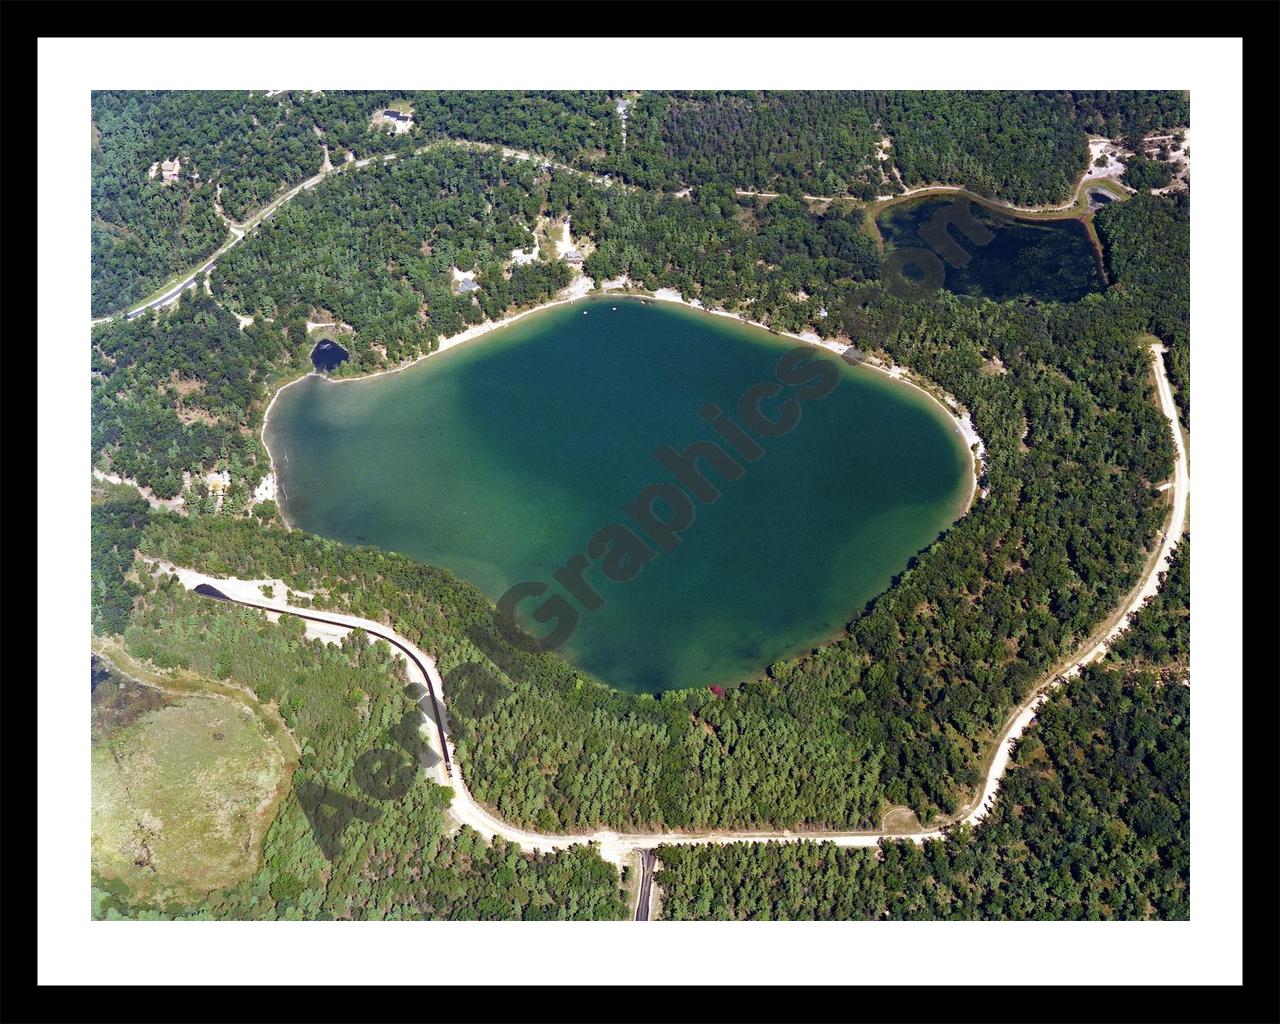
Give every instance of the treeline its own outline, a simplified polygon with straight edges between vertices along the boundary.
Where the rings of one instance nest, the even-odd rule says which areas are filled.
[[[453,138],[501,144],[524,149],[574,165],[591,165],[602,158],[618,125],[609,93],[601,91],[420,91],[405,95],[412,102],[415,130],[428,138]]]
[[[1190,429],[1190,243],[1191,199],[1188,193],[1174,193],[1161,197],[1139,194],[1124,202],[1110,204],[1096,215],[1095,223],[1104,247],[1110,277],[1143,310],[1147,319],[1146,327],[1170,348],[1165,358],[1183,426]]]
[[[812,214],[802,201],[783,196],[766,202],[739,199],[719,185],[700,188],[690,200],[593,188],[576,180],[562,182],[569,190],[564,200],[575,228],[601,240],[584,264],[584,272],[599,282],[626,274],[632,282],[648,289],[672,288],[707,305],[735,310],[779,330],[796,332],[821,323],[826,307],[834,307],[845,285],[879,278],[881,259],[875,241],[862,231],[862,212],[847,206],[834,207],[822,214]]]
[[[406,793],[397,799],[374,800],[359,788],[357,761],[374,749],[402,750],[394,734],[403,721],[419,722],[420,710],[404,690],[404,668],[385,641],[369,644],[367,634],[357,630],[335,645],[305,638],[302,620],[287,616],[272,625],[258,612],[198,597],[170,577],[145,578],[146,587],[124,635],[128,652],[164,668],[184,668],[211,679],[229,679],[252,688],[260,701],[274,703],[303,748],[294,782],[265,838],[261,868],[231,891],[213,893],[197,905],[137,906],[121,883],[95,879],[95,915],[101,917],[213,919],[610,919],[625,916],[617,871],[590,850],[580,848],[550,856],[530,856],[499,840],[490,848],[470,829],[449,837],[444,816],[449,791],[416,774]],[[340,853],[331,861],[320,846],[298,797],[309,785],[363,801],[376,811],[376,821],[353,816],[339,836]],[[409,756],[404,753],[399,770],[408,770]]]
[[[840,849],[830,844],[742,844],[660,847],[662,917],[673,920],[1189,920],[1190,848],[1189,689],[1143,673],[1091,666],[1081,677],[1053,694],[1018,747],[991,815],[976,828],[954,828],[944,841],[882,841],[879,850]]]
[[[1077,644],[1133,583],[1163,512],[1152,484],[1169,476],[1172,445],[1149,384],[1149,356],[1134,339],[1141,325],[1121,295],[1101,296],[1073,306],[1000,305],[941,293],[926,303],[903,307],[869,289],[863,298],[891,328],[878,348],[936,381],[969,405],[988,447],[987,496],[852,624],[851,635],[810,655],[772,666],[768,678],[743,685],[719,701],[706,691],[682,691],[656,700],[577,683],[580,674],[552,656],[517,661],[501,700],[473,703],[479,713],[459,716],[458,749],[474,792],[512,820],[541,828],[753,826],[862,827],[877,824],[888,804],[906,804],[924,817],[951,810],[977,782],[980,750],[1039,675]],[[238,523],[186,521],[164,516],[145,538],[154,553],[219,574],[284,577],[297,589],[321,588],[341,607],[387,621],[440,656],[446,671],[477,657],[466,624],[485,623],[488,605],[474,588],[400,557]],[[453,710],[467,708],[465,675],[445,689]],[[832,313],[840,318],[868,314],[856,303]],[[998,356],[1005,373],[982,372]]]
[[[255,430],[278,367],[299,369],[306,365],[305,328],[288,336],[280,328],[264,322],[241,331],[237,318],[206,294],[202,285],[184,294],[174,310],[100,324],[92,330],[91,439],[95,465],[137,481],[163,499],[182,492],[184,471],[196,477],[222,463],[251,489],[267,473],[270,463]]]
[[[607,94],[596,92],[498,92],[290,91],[273,95],[241,91],[129,91],[95,91],[92,101],[92,313],[97,316],[115,312],[155,291],[167,278],[200,262],[230,237],[216,206],[234,221],[242,221],[284,191],[321,171],[326,147],[333,165],[382,153],[406,153],[436,137],[466,138],[532,148],[567,161],[591,162],[603,156],[614,120]],[[399,135],[371,123],[372,116],[390,103],[410,102],[415,117],[412,131]],[[177,182],[166,183],[161,172],[148,176],[151,165],[178,158],[182,164]]]
[[[1189,917],[1190,849],[1189,689],[1182,685],[1188,651],[1183,638],[1165,645],[1152,639],[1171,636],[1189,616],[1189,537],[1182,541],[1161,592],[1141,610],[1103,664],[1093,666],[1051,694],[1018,744],[991,814],[976,827],[951,828],[943,841],[881,840],[879,851],[838,848],[830,844],[748,844],[664,847],[659,850],[663,917],[675,920],[817,919],[822,920],[940,919],[987,920],[1149,919],[1184,920]]]
[[[875,116],[859,99],[859,94],[823,91],[790,92],[644,92],[628,110],[627,146],[616,156],[615,165],[625,179],[650,188],[680,189],[686,185],[718,184],[730,189],[788,191],[821,195],[851,195],[864,200],[901,189],[881,172],[875,146],[885,133],[875,127]]]
[[[91,612],[93,631],[102,635],[122,633],[129,620],[136,588],[126,577],[133,564],[149,508],[148,503],[130,488],[124,494],[95,492],[91,505]]]
[[[1190,646],[1190,535],[1183,538],[1174,549],[1167,570],[1161,573],[1161,587],[1139,613],[1131,616],[1129,629],[1119,637],[1110,649],[1111,658],[1152,666],[1167,666],[1185,671],[1189,668]]]
[[[612,162],[625,179],[644,185],[676,190],[688,185],[720,184],[726,187],[872,199],[926,183],[963,184],[973,191],[1021,205],[1056,203],[1065,200],[1088,160],[1087,136],[1100,133],[1112,137],[1189,124],[1189,101],[1183,93],[1150,91],[1081,92],[977,91],[644,92],[631,109],[626,146]],[[901,180],[889,170],[896,164]]]
[[[545,175],[531,162],[501,160],[497,155],[441,147],[417,156],[352,171],[292,201],[256,230],[255,236],[222,258],[214,278],[214,294],[241,311],[260,317],[275,317],[283,307],[296,304],[332,315],[356,328],[351,363],[342,372],[360,372],[382,361],[371,345],[385,350],[385,360],[395,363],[433,349],[436,340],[519,307],[543,302],[568,283],[571,273],[563,263],[543,261],[509,267],[512,251],[533,246],[532,228],[546,200]],[[456,294],[450,268],[478,269],[479,292]]]

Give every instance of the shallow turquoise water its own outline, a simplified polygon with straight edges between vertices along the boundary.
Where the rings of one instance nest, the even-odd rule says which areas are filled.
[[[960,513],[969,491],[971,457],[951,423],[927,397],[866,368],[852,368],[827,351],[805,346],[800,372],[826,360],[833,391],[801,402],[794,384],[760,403],[761,414],[774,419],[797,407],[801,419],[782,437],[751,435],[764,451],[754,462],[735,456],[743,475],[733,481],[699,465],[721,497],[708,503],[685,497],[694,519],[665,551],[622,509],[649,485],[678,482],[654,452],[719,438],[698,411],[713,402],[740,424],[738,400],[753,384],[777,381],[778,361],[800,344],[721,317],[636,299],[604,298],[553,308],[392,375],[340,383],[313,376],[283,391],[272,409],[267,433],[291,522],[302,529],[354,544],[372,544],[455,570],[496,599],[518,581],[544,581],[548,592],[520,605],[522,623],[551,594],[563,595],[580,616],[561,654],[621,690],[648,691],[737,682],[836,633]],[[604,604],[589,611],[552,574],[609,524],[625,524],[652,554],[635,579],[606,579],[598,557],[581,574]],[[672,510],[655,501],[659,519]]]

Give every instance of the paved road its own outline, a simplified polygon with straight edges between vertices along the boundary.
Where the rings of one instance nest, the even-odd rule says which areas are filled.
[[[199,275],[214,268],[218,256],[215,256],[191,274],[179,284],[170,289],[158,298],[133,309],[124,315],[124,319],[131,320],[146,313],[148,310],[160,308],[174,301],[188,288],[192,286]],[[98,323],[114,318],[109,317],[93,322]],[[219,256],[227,250],[219,250]]]
[[[577,845],[596,844],[601,857],[621,867],[636,851],[651,852],[660,846],[779,841],[825,841],[841,847],[876,847],[883,838],[921,841],[946,837],[942,826],[910,833],[800,831],[711,831],[692,833],[621,833],[613,831],[559,835],[538,833],[510,825],[475,800],[468,790],[460,765],[450,773],[450,744],[442,708],[447,706],[443,682],[433,659],[385,625],[355,616],[326,611],[322,616],[275,599],[262,599],[261,584],[268,583],[287,593],[283,582],[215,578],[190,569],[158,562],[160,569],[174,573],[191,590],[206,584],[227,599],[269,612],[282,612],[340,627],[359,627],[390,642],[401,651],[431,693],[441,761],[438,782],[455,790],[449,809],[452,817],[488,838],[499,835],[527,850],[545,852]],[[959,822],[973,825],[982,820],[993,806],[1014,744],[1029,725],[1049,691],[1104,654],[1112,640],[1127,628],[1130,615],[1158,590],[1162,573],[1184,529],[1190,485],[1187,456],[1162,356],[1162,346],[1152,345],[1160,404],[1173,432],[1176,454],[1172,506],[1159,547],[1142,580],[1114,615],[1111,626],[1084,645],[1069,664],[1044,681],[1027,701],[1011,715],[988,767],[982,789],[973,802],[945,826]]]
[[[640,921],[645,921],[649,919],[650,909],[650,901],[653,885],[654,864],[656,859],[656,851],[652,849],[640,850],[640,858],[641,870],[639,882],[639,895],[635,920]]]
[[[379,160],[394,161],[398,154],[382,154],[335,166],[331,164],[326,146],[324,168],[316,175],[285,193],[243,224],[236,224],[224,218],[234,237],[217,251],[209,260],[159,297],[129,310],[123,315],[126,320],[142,315],[148,310],[162,307],[175,301],[186,288],[191,287],[198,275],[212,269],[218,258],[248,235],[254,226],[270,215],[283,204],[332,174],[340,173],[348,166],[360,168]],[[615,187],[628,191],[638,191],[639,187],[622,182],[607,175],[596,175],[532,152],[491,143],[482,143],[459,139],[440,139],[418,148],[414,154],[419,154],[436,145],[447,145],[492,152],[500,152],[504,157],[536,162],[583,178],[606,187]],[[987,204],[1016,212],[1048,212],[1067,209],[1074,205],[1078,191],[1088,183],[1088,176],[1092,168],[1088,168],[1069,202],[1059,207],[1019,207],[1000,200],[986,199]],[[959,186],[924,186],[908,190],[893,198],[939,193],[967,193],[966,189]],[[778,192],[734,189],[738,196],[778,197]],[[843,197],[804,195],[806,201],[830,201]],[[91,320],[91,326],[109,321],[118,317],[108,316]]]
[[[423,662],[424,656],[414,647],[402,641],[391,631],[364,626],[367,633],[385,640],[404,655],[428,681],[427,691],[431,699],[432,711],[438,734],[446,775],[453,776],[452,767],[447,746],[444,741],[445,729],[440,705]],[[209,583],[199,583],[194,588],[196,593],[218,600],[230,602],[265,611],[276,612],[278,608],[231,597]],[[328,625],[350,628],[350,623],[329,617],[317,615],[312,612],[294,609],[289,613],[301,619]]]
[[[142,315],[149,310],[161,308],[177,300],[184,290],[192,286],[199,275],[213,269],[220,257],[243,240],[258,223],[270,216],[282,205],[302,192],[311,188],[337,169],[330,167],[291,189],[261,210],[242,225],[224,219],[233,237],[222,246],[204,263],[189,274],[178,284],[168,289],[159,297],[132,308],[123,314],[124,320],[130,320]],[[91,326],[117,319],[120,315],[112,315],[91,320]]]

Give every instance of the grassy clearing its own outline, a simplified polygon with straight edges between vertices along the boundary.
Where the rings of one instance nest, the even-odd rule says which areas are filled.
[[[922,827],[918,817],[914,811],[907,807],[900,806],[891,808],[884,816],[882,823],[882,831],[886,833],[901,834],[907,834],[921,831]]]
[[[233,688],[189,675],[166,680],[163,690],[114,673],[94,693],[91,866],[99,877],[124,883],[138,898],[156,903],[199,896],[229,887],[258,869],[263,838],[289,781],[296,751],[281,724],[273,731],[269,713],[252,707],[246,696]]]
[[[546,230],[547,238],[553,244],[557,242],[566,242],[569,240],[566,231],[566,224],[562,221],[553,221],[547,223]]]

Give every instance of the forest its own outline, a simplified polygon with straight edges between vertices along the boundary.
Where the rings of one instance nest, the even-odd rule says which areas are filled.
[[[663,919],[676,920],[1187,920],[1190,914],[1189,689],[1147,674],[1092,667],[1079,679],[1054,694],[1019,747],[992,815],[977,827],[952,829],[945,841],[883,841],[879,850],[841,849],[828,844],[743,844],[660,847]]]
[[[605,93],[287,91],[273,95],[239,91],[98,91],[92,99],[92,311],[95,316],[111,313],[147,296],[173,274],[192,267],[231,237],[217,210],[236,222],[243,221],[279,194],[321,171],[327,152],[333,165],[382,153],[404,153],[434,138],[463,138],[528,147],[574,162],[604,151],[610,128],[611,107]],[[392,102],[410,102],[415,120],[412,132],[396,136],[371,124],[372,115]],[[161,175],[148,176],[152,164],[176,158],[183,162],[177,181],[166,185]]]
[[[534,164],[452,148],[436,148],[415,157],[356,170],[291,202],[258,229],[251,243],[237,247],[221,260],[213,282],[213,295],[237,310],[261,319],[279,318],[281,310],[297,304],[335,317],[355,328],[351,362],[341,372],[360,373],[382,360],[395,364],[433,349],[436,338],[453,335],[488,318],[497,319],[513,308],[544,302],[570,281],[564,262],[543,260],[509,267],[512,251],[533,246],[532,226],[545,202],[546,186]],[[479,290],[468,295],[455,293],[450,267],[478,271]]]
[[[301,197],[223,262],[213,280],[214,299],[253,314],[253,327],[237,337],[233,320],[215,316],[229,355],[245,352],[245,375],[221,356],[207,397],[194,390],[185,399],[226,420],[228,427],[258,422],[256,405],[273,377],[299,366],[298,322],[320,308],[355,326],[352,373],[432,347],[458,297],[452,294],[444,268],[461,263],[480,266],[478,301],[458,313],[472,322],[536,300],[554,289],[536,275],[517,299],[518,269],[535,275],[564,274],[562,264],[536,262],[502,275],[499,258],[528,240],[529,217],[570,214],[576,230],[598,241],[587,271],[602,274],[628,272],[638,284],[681,288],[713,304],[748,303],[753,315],[784,330],[814,323],[827,336],[846,332],[872,352],[911,367],[971,409],[988,449],[985,498],[867,609],[851,610],[850,635],[809,655],[774,665],[720,701],[699,690],[664,696],[660,701],[577,687],[567,664],[547,665],[511,682],[511,693],[460,728],[476,794],[512,820],[549,827],[780,824],[826,828],[875,824],[888,806],[911,806],[924,819],[952,811],[975,781],[980,752],[1009,709],[1044,670],[1073,647],[1132,583],[1164,513],[1154,485],[1169,477],[1172,445],[1149,380],[1149,357],[1138,337],[1152,325],[1153,301],[1135,283],[1075,303],[999,302],[941,292],[905,303],[877,283],[877,252],[845,212],[814,213],[786,197],[761,205],[704,188],[694,200],[604,188],[560,172],[448,148],[360,171]],[[226,545],[264,550],[236,552],[238,575],[282,575],[271,534],[246,523],[186,550],[181,531],[221,531],[223,524],[186,521],[155,528],[170,558],[211,571],[226,563]],[[113,325],[104,348],[126,371],[169,378],[175,390],[198,356],[166,347],[162,357],[132,338],[169,320]],[[354,583],[364,571],[331,548],[308,550],[323,560],[287,571],[323,574],[335,559]],[[353,611],[419,615],[412,597],[390,595],[376,608],[357,600]],[[97,417],[106,441],[129,426],[118,410]],[[257,394],[239,420],[215,396]],[[166,489],[190,448],[171,443]],[[107,397],[128,406],[132,393],[101,382]],[[1134,275],[1122,259],[1111,262],[1122,286]],[[155,445],[139,445],[137,458],[157,459]],[[178,424],[181,432],[215,428],[204,422]],[[239,454],[241,473],[263,461]],[[158,477],[148,465],[118,467]]]
[[[1163,197],[1140,194],[1125,202],[1112,204],[1098,214],[1095,223],[1104,245],[1110,276],[1143,312],[1147,321],[1146,328],[1170,348],[1166,358],[1170,379],[1184,427],[1190,429],[1190,243],[1191,203],[1189,194],[1174,193]]]
[[[101,635],[122,633],[131,616],[136,587],[126,578],[131,571],[148,513],[148,504],[132,488],[122,487],[114,494],[103,493],[104,489],[98,488],[91,505],[91,593],[92,623],[94,632]]]
[[[1162,523],[1166,498],[1154,488],[1171,476],[1172,442],[1156,403],[1144,333],[1161,337],[1184,424],[1189,421],[1189,198],[1142,195],[1111,204],[1095,218],[1113,287],[1077,302],[1001,301],[941,292],[905,302],[880,282],[882,257],[851,196],[814,210],[796,192],[831,187],[823,144],[867,143],[871,160],[880,125],[894,125],[894,162],[927,180],[935,173],[1017,202],[1056,200],[1083,166],[1079,147],[1088,131],[1118,134],[1187,121],[1177,94],[1030,94],[1001,109],[1006,135],[969,145],[967,133],[997,100],[971,94],[851,94],[867,117],[846,117],[838,95],[644,94],[632,105],[624,157],[607,94],[485,94],[484,102],[456,103],[452,94],[285,94],[209,101],[206,118],[184,118],[173,95],[95,95],[95,126],[105,184],[112,174],[141,173],[135,207],[128,188],[105,189],[102,230],[166,240],[154,275],[181,262],[162,211],[183,191],[221,186],[228,215],[238,216],[317,164],[279,159],[296,136],[317,149],[321,138],[356,152],[400,152],[395,162],[351,169],[287,204],[221,262],[174,310],[93,329],[93,460],[164,497],[214,467],[231,469],[236,499],[215,507],[195,479],[189,515],[153,511],[104,489],[93,511],[94,630],[124,635],[131,651],[222,678],[228,673],[275,701],[327,760],[304,761],[302,773],[348,785],[352,739],[395,719],[402,704],[388,663],[314,647],[247,614],[133,580],[133,549],[218,575],[282,578],[320,606],[388,622],[440,661],[462,763],[474,795],[513,823],[543,829],[738,827],[877,828],[885,811],[908,807],[926,824],[956,811],[980,778],[981,756],[1011,708],[1072,650],[1132,585]],[[274,388],[309,369],[307,320],[342,320],[353,375],[432,351],[440,337],[546,300],[568,283],[570,272],[559,260],[512,265],[512,249],[528,249],[539,221],[569,216],[596,281],[625,274],[639,287],[666,287],[783,330],[849,337],[866,353],[910,367],[970,411],[987,448],[982,497],[959,523],[916,555],[891,587],[865,608],[851,609],[847,635],[813,652],[772,665],[719,698],[706,688],[653,695],[620,694],[553,656],[516,649],[493,625],[492,607],[475,587],[440,569],[242,517],[247,492],[269,468],[258,436]],[[232,894],[210,898],[200,915],[534,916],[563,910],[559,892],[583,890],[574,914],[616,917],[616,886],[579,855],[530,860],[509,849],[439,839],[443,796],[424,783],[401,809],[361,832],[350,861],[323,879],[297,801],[288,804],[267,838],[268,867]],[[1125,725],[1140,732],[1183,729],[1165,691],[1146,683],[1147,661],[1186,660],[1187,620],[1172,604],[1117,647],[1124,663],[1089,677],[1107,695],[1141,707]],[[519,110],[522,133],[505,141],[672,192],[690,182],[691,195],[602,186],[559,168],[441,145],[410,157],[428,136],[499,138]],[[1151,879],[1069,909],[1142,917],[1136,893],[1177,914],[1182,896]],[[140,138],[186,149],[204,184],[186,180],[165,189],[148,179]],[[1115,779],[1096,766],[1108,786],[1150,786],[1151,835],[1166,836],[1175,777]],[[959,892],[927,904],[894,904],[902,914],[971,911],[982,898],[972,872],[986,870],[976,854]],[[405,97],[418,119],[408,136],[368,130],[367,111]],[[1069,739],[1095,714],[1091,697],[1056,697]],[[145,279],[95,248],[95,287]],[[353,723],[323,694],[359,690],[377,713]],[[236,131],[258,141],[262,164],[224,159]],[[461,668],[495,652],[501,686],[495,690]],[[510,871],[529,899],[505,903],[489,872]],[[412,847],[433,868],[418,877],[399,869],[398,850]],[[912,878],[950,854],[903,850]],[[1070,773],[1019,783],[1049,802]],[[1068,805],[1036,840],[1084,827]],[[475,269],[480,290],[454,293],[449,268]],[[1081,752],[1060,742],[1047,765],[1069,765]],[[104,906],[125,913],[128,898],[103,887]],[[733,193],[748,186],[786,192],[772,200]],[[887,910],[891,883],[860,906]],[[1184,556],[1170,572],[1176,591],[1188,576]],[[1136,832],[1125,807],[1098,805]],[[383,681],[321,682],[362,671]],[[718,138],[714,153],[699,153],[697,139]]]
[[[113,313],[153,292],[173,274],[193,267],[231,237],[219,213],[240,222],[284,191],[321,171],[327,153],[332,165],[385,153],[406,154],[437,139],[472,140],[516,147],[650,188],[673,190],[702,185],[870,199],[929,182],[967,185],[973,191],[1022,205],[1063,201],[1087,159],[1086,137],[1093,132],[1118,137],[1189,124],[1189,102],[1182,93],[1153,91],[1055,92],[644,92],[629,106],[625,146],[614,104],[624,93],[593,91],[294,91],[270,94],[249,91],[95,91],[92,101],[92,309],[94,316]],[[412,110],[412,128],[400,135],[372,123],[373,114],[393,102]],[[153,164],[176,158],[183,162],[175,183],[148,173]]]
[[[625,180],[674,191],[686,185],[720,184],[746,189],[870,199],[930,183],[962,185],[977,193],[1020,205],[1059,203],[1066,199],[1088,160],[1087,136],[1099,133],[1112,137],[1189,124],[1189,101],[1179,93],[1151,91],[1089,92],[984,91],[764,92],[643,93],[631,108],[626,147],[612,165]],[[900,174],[887,174],[880,153],[892,160]],[[957,39],[957,46],[977,44]]]
[[[1017,747],[992,814],[976,827],[953,827],[944,841],[882,841],[879,850],[839,849],[830,844],[744,844],[661,847],[659,853],[663,918],[675,920],[1188,920],[1190,913],[1190,833],[1189,688],[1175,663],[1188,655],[1184,626],[1189,616],[1189,537],[1179,546],[1165,587],[1140,613],[1106,661],[1054,691]]]
[[[1161,588],[1138,614],[1131,616],[1130,627],[1111,647],[1112,659],[1158,667],[1185,674],[1189,671],[1190,647],[1190,538],[1188,534],[1174,549],[1168,569],[1161,576]]]
[[[150,488],[158,498],[171,498],[184,491],[184,473],[196,478],[217,464],[225,464],[242,487],[252,488],[269,470],[269,461],[256,429],[278,374],[308,368],[305,325],[289,333],[264,322],[242,331],[235,316],[199,288],[185,293],[172,311],[110,322],[92,327],[91,433],[94,464]]]
[[[213,680],[231,680],[250,688],[259,701],[273,703],[303,748],[291,788],[267,834],[259,869],[243,882],[192,905],[173,903],[156,906],[137,901],[124,883],[94,877],[94,916],[105,919],[360,920],[450,919],[459,920],[615,919],[626,916],[617,871],[589,849],[577,848],[553,855],[527,855],[499,840],[491,847],[468,828],[449,836],[444,816],[449,791],[412,771],[413,783],[399,799],[365,802],[350,780],[361,755],[373,750],[401,750],[393,732],[407,714],[416,722],[421,715],[406,689],[403,665],[384,641],[369,644],[367,634],[356,630],[337,645],[306,639],[302,621],[288,616],[274,625],[254,611],[205,599],[186,591],[174,578],[140,574],[139,603],[123,635],[128,653],[158,667],[186,669]],[[331,789],[365,804],[340,837],[340,854],[330,862],[318,842],[299,797],[310,786]],[[401,771],[411,767],[407,755],[402,755]]]

